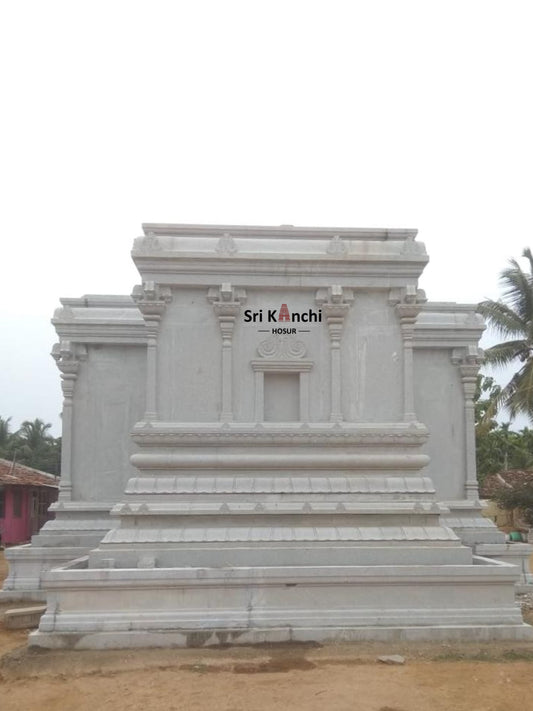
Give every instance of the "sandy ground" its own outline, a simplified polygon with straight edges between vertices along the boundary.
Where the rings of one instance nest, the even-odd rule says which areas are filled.
[[[502,711],[533,711],[533,643],[439,645],[373,644],[335,645],[292,645],[202,650],[143,650],[31,652],[25,648],[26,631],[6,631],[0,623],[0,707],[1,711],[105,710],[264,711],[274,709],[301,711]],[[376,662],[380,654],[402,654],[406,660],[403,666],[390,666]],[[7,568],[0,554],[0,579]]]

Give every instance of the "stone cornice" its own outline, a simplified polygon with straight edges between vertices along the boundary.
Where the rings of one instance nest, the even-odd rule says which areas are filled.
[[[134,326],[129,325],[97,324],[66,324],[56,325],[56,332],[61,339],[65,338],[77,343],[94,344],[121,345],[137,345],[142,346],[146,345],[147,339],[146,327],[143,321],[142,323]]]
[[[316,255],[314,259],[298,255],[286,259],[275,255],[263,258],[250,256],[226,258],[207,255],[178,255],[164,252],[159,258],[152,255],[135,258],[138,269],[146,278],[155,279],[161,284],[201,287],[211,287],[213,283],[222,279],[231,282],[234,287],[252,288],[285,288],[291,285],[290,277],[297,277],[299,286],[306,288],[328,287],[332,283],[342,283],[345,287],[357,289],[400,287],[407,281],[418,280],[426,261],[392,258],[388,260],[370,256],[364,260],[357,255],[352,259],[328,259],[326,255]]]
[[[61,298],[62,307],[56,309],[52,322],[60,339],[81,343],[92,343],[144,345],[146,341],[146,325],[140,312],[130,296],[99,296],[91,295],[78,298]]]
[[[431,303],[424,304],[415,324],[413,344],[415,348],[449,348],[466,347],[477,344],[485,328],[484,322],[481,316],[476,313],[476,305],[449,303]]]
[[[342,227],[299,227],[291,225],[269,226],[218,225],[146,223],[142,226],[145,235],[157,237],[163,236],[212,237],[220,238],[226,235],[242,238],[250,237],[257,239],[271,238],[310,239],[331,239],[337,236],[344,238],[359,240],[376,240],[385,241],[404,240],[414,241],[419,230],[413,229],[350,228]]]
[[[308,278],[308,285],[319,287],[341,282],[346,286],[367,286],[356,279],[369,277],[371,286],[399,286],[417,279],[428,260],[424,245],[415,240],[416,230],[355,229],[349,228],[264,227],[192,225],[163,225],[149,224],[144,226],[145,236],[135,240],[132,252],[134,262],[145,279],[170,284],[212,285],[214,274],[238,287],[261,285],[261,278],[267,277],[268,286],[278,285],[271,278],[278,278],[280,287],[286,285],[288,276]],[[383,279],[383,284],[376,284],[375,279]],[[342,276],[352,279],[348,283]]]

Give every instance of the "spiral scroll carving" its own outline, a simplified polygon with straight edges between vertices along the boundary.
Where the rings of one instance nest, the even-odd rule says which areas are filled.
[[[257,350],[260,357],[268,359],[284,359],[289,360],[303,358],[306,353],[306,346],[302,341],[298,341],[286,336],[273,336],[259,343]]]

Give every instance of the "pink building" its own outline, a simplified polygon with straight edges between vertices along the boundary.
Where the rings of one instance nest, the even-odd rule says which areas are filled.
[[[58,484],[55,477],[44,472],[19,464],[14,464],[10,461],[0,458],[0,539],[2,544],[7,545],[19,544],[28,542],[31,538],[53,514],[48,514],[48,506],[57,500],[58,492]]]

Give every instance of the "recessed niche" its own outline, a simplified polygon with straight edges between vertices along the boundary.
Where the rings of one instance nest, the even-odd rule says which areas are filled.
[[[289,373],[271,372],[264,374],[264,420],[268,422],[291,422],[300,420],[300,373]]]

